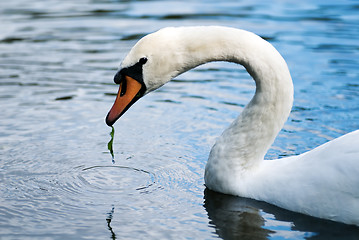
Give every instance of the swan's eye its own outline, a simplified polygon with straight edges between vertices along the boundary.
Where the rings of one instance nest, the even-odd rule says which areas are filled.
[[[139,63],[143,65],[144,64],[146,63],[148,59],[145,57],[143,57],[139,59]]]

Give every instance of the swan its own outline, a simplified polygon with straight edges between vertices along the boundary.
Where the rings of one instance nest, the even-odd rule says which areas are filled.
[[[272,45],[255,34],[244,30],[220,26],[194,26],[192,27],[169,27],[147,35],[138,41],[123,60],[120,67],[114,78],[114,82],[120,85],[116,99],[106,118],[107,125],[112,126],[120,116],[126,112],[130,106],[143,96],[165,84],[178,75],[200,65],[213,61],[226,61],[242,64],[255,81],[256,89],[254,96],[241,113],[216,141],[210,152],[204,175],[206,187],[217,192],[260,200],[293,211],[316,217],[359,226],[359,129],[324,144],[308,152],[299,155],[273,160],[264,160],[264,156],[289,116],[293,101],[293,84],[286,62]]]

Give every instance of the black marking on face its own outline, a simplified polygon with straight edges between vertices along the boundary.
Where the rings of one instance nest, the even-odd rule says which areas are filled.
[[[146,87],[143,80],[143,65],[149,60],[145,57],[141,57],[138,62],[132,66],[125,68],[124,68],[117,72],[115,76],[114,77],[114,82],[117,84],[122,84],[121,89],[120,96],[123,96],[126,92],[127,88],[127,84],[124,76],[128,76],[134,79],[139,82],[142,86],[141,91],[140,89],[139,96],[142,97],[146,90]]]

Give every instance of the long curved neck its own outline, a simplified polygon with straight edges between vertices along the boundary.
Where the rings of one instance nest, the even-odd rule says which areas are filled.
[[[238,118],[224,132],[218,139],[211,152],[207,166],[219,164],[222,167],[228,168],[228,171],[235,171],[240,172],[257,164],[261,161],[277,135],[283,126],[289,115],[292,106],[293,98],[293,86],[291,77],[287,66],[284,60],[271,44],[254,34],[246,31],[236,29],[221,27],[204,27],[193,29],[190,34],[182,34],[180,41],[185,44],[178,49],[188,64],[182,66],[181,72],[210,61],[226,61],[238,63],[244,66],[248,72],[253,78],[256,84],[256,91],[254,96]]]

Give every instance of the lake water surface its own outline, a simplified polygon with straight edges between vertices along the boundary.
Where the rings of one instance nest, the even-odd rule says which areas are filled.
[[[359,128],[359,1],[309,1],[131,1],[97,0],[64,1],[56,0],[13,0],[0,2],[0,239],[274,239],[359,239],[359,228],[309,217],[284,210],[262,202],[205,191],[203,175],[208,154],[216,138],[242,110],[254,93],[254,82],[241,66],[227,63],[213,63],[202,66],[180,76],[162,88],[138,101],[115,125],[114,153],[116,161],[113,165],[107,146],[111,129],[103,122],[115,98],[117,87],[112,81],[121,60],[140,37],[166,26],[211,25],[225,25],[253,31],[272,43],[286,59],[292,74],[295,88],[295,99],[291,116],[265,158],[273,159],[302,153],[341,135]]]

